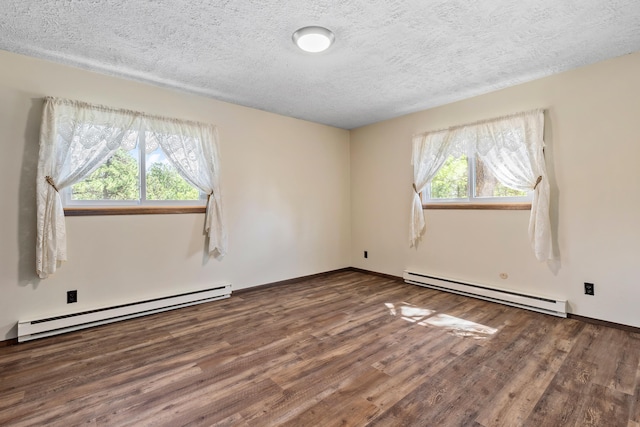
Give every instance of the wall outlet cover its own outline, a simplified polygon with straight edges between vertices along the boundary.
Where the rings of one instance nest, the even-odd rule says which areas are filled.
[[[77,290],[67,291],[67,303],[76,303],[77,301]]]
[[[595,286],[593,283],[589,283],[585,282],[584,285],[584,291],[586,295],[594,295]]]

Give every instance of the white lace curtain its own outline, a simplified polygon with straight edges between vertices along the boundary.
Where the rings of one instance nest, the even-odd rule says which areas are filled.
[[[185,180],[208,196],[205,220],[205,231],[209,237],[208,248],[209,253],[218,256],[224,256],[226,249],[226,243],[227,239],[225,230],[222,226],[222,212],[219,177],[220,173],[218,148],[217,143],[217,132],[215,128],[209,125],[197,123],[186,123],[179,121],[146,117],[144,121],[146,130],[159,145],[171,163]]]
[[[424,233],[426,229],[426,225],[424,217],[420,195],[435,176],[450,155],[459,150],[459,139],[454,138],[456,132],[441,131],[414,136],[413,145],[412,162],[414,174],[414,180],[410,230],[411,240],[411,246],[415,246],[420,238]]]
[[[222,257],[226,251],[226,234],[223,226],[219,186],[219,161],[216,130],[214,126],[151,116],[128,110],[116,109],[63,99],[45,98],[42,120],[37,178],[37,225],[36,270],[39,277],[45,278],[56,271],[58,262],[67,261],[66,232],[62,200],[59,191],[84,179],[105,162],[123,145],[130,149],[128,145],[143,124],[147,130],[153,132],[171,162],[186,180],[209,195],[205,225],[205,231],[209,238],[209,253]]]
[[[541,109],[534,111],[457,127],[445,130],[418,135],[413,139],[414,194],[412,202],[410,236],[411,244],[416,245],[426,228],[419,192],[423,191],[442,165],[448,156],[462,149],[472,149],[502,184],[513,189],[525,191],[534,191],[529,226],[529,238],[536,257],[539,261],[548,261],[554,259],[549,212],[550,187],[547,176],[543,149],[544,113]]]

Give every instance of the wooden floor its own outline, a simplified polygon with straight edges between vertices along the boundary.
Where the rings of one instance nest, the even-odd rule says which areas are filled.
[[[357,272],[344,272],[278,287],[249,290],[229,299],[22,344],[0,348],[0,426],[45,425],[140,426],[144,425],[325,426],[640,426],[640,335],[619,330],[540,314],[422,288]]]

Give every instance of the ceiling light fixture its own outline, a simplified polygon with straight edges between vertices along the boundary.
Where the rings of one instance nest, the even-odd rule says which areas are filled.
[[[330,47],[334,41],[335,37],[331,31],[323,27],[314,26],[310,26],[299,29],[293,33],[293,41],[299,48],[307,52],[314,53],[318,53],[324,51]]]

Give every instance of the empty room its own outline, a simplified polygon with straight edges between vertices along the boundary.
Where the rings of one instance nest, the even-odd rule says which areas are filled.
[[[189,426],[640,426],[640,4],[637,0],[484,2],[434,1],[136,1],[4,0],[0,9],[0,426]]]

